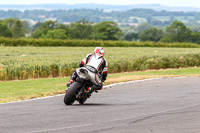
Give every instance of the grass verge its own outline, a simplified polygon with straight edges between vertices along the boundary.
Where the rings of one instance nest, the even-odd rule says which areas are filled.
[[[53,95],[65,93],[65,89],[66,89],[65,85],[66,83],[69,79],[69,77],[64,77],[66,78],[55,78],[41,79],[12,81],[0,82],[0,103],[2,103],[14,101],[24,100]],[[109,75],[107,81],[103,84],[106,85],[114,83],[136,80],[151,78],[164,77],[170,77],[191,76],[200,76],[200,68],[185,68],[181,69],[177,69],[157,70],[141,71],[137,72],[133,72],[121,73],[111,74]]]

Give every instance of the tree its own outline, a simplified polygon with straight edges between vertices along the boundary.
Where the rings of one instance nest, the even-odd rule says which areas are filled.
[[[151,28],[151,29],[146,30],[139,34],[139,39],[142,41],[152,41],[156,42],[160,41],[160,40],[163,36],[163,31],[159,29],[155,28]]]
[[[148,29],[152,28],[152,26],[147,23],[142,23],[144,24],[140,24],[136,29],[136,32],[139,33],[140,33]]]
[[[191,31],[190,29],[186,27],[183,23],[178,21],[174,21],[170,26],[166,28],[166,32],[164,36],[161,40],[161,41],[166,42],[188,42],[190,41]]]
[[[68,36],[70,36],[70,38],[79,39],[90,39],[91,37],[91,35],[93,31],[93,28],[92,24],[94,24],[84,19],[81,20],[76,22],[77,23],[72,23],[69,28],[68,31]]]
[[[57,39],[67,39],[68,38],[66,34],[66,30],[62,29],[55,29],[53,30],[48,30],[47,34],[43,35],[42,34],[42,38],[46,38]]]
[[[2,23],[0,23],[0,37],[12,37],[12,33],[10,29],[8,28],[6,24]]]
[[[46,34],[47,34],[48,30],[46,29],[42,29],[38,28],[38,29],[34,31],[31,35],[31,37],[35,38],[39,38]]]
[[[56,21],[53,21],[49,20],[51,21],[46,21],[39,27],[41,28],[51,30],[55,29],[58,25]]]
[[[100,40],[119,40],[122,35],[122,31],[121,30],[115,22],[109,21],[103,21],[105,22],[96,23],[98,24],[94,25],[94,28],[93,39]]]
[[[134,41],[132,40],[137,41],[138,39],[138,34],[133,32],[131,33],[129,33],[125,35],[124,39],[128,41]]]
[[[31,29],[29,23],[26,21],[22,21],[24,30],[26,31],[24,32],[30,32]]]
[[[200,32],[193,32],[191,35],[191,40],[193,43],[197,43],[200,44]]]
[[[12,36],[16,38],[22,37],[26,36],[25,35],[24,23],[21,21],[17,19],[11,18],[9,19],[4,20],[4,22],[11,31],[12,32]]]
[[[39,22],[37,23],[33,26],[32,31],[36,31],[42,24],[43,23]]]
[[[4,20],[4,21],[7,25],[10,30],[14,25],[16,23],[17,19],[11,18],[7,19]]]
[[[11,29],[13,34],[13,37],[17,38],[22,37],[26,36],[25,35],[25,31],[23,25],[23,23],[19,20],[17,20],[14,25],[13,25]]]
[[[48,30],[53,30],[58,27],[58,25],[56,21],[47,21],[41,24],[41,23],[36,24],[34,27],[38,28],[33,32],[31,36],[34,38],[39,38],[46,35],[48,32]]]

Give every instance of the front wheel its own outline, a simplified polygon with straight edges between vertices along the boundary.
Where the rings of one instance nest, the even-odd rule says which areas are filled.
[[[87,98],[83,98],[85,99],[80,99],[79,102],[80,104],[84,104],[86,102]]]
[[[75,102],[76,98],[76,92],[80,86],[80,83],[76,82],[72,83],[74,84],[71,84],[70,88],[67,90],[64,98],[64,103],[67,105],[71,105]]]

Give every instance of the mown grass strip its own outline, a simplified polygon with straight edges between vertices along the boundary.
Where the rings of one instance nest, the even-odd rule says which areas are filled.
[[[59,78],[39,79],[29,80],[0,82],[0,103],[23,100],[30,99],[58,94],[61,94],[65,92],[66,87],[65,85],[69,79],[69,77],[64,77],[66,78]],[[108,76],[108,80],[103,84],[110,84],[120,82],[136,80],[143,79],[161,77],[165,77],[186,76],[200,76],[200,68],[184,68],[182,69],[161,70],[155,71],[147,71],[141,72],[143,71],[137,72],[121,73],[111,74]]]

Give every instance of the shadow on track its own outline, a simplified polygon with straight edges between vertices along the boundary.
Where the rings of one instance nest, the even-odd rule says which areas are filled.
[[[136,102],[134,103],[126,103],[118,104],[114,104],[100,103],[91,103],[79,104],[77,103],[70,106],[92,106],[90,107],[95,106],[126,106],[135,105],[139,104]]]
[[[110,104],[98,103],[86,103],[84,104],[74,104],[71,106],[112,106],[114,104]]]

